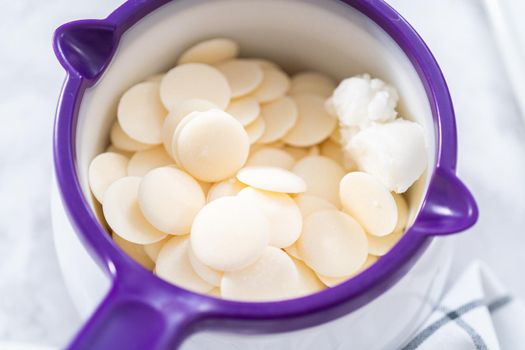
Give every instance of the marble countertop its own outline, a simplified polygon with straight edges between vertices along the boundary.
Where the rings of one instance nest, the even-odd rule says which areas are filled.
[[[123,1],[103,0],[20,0],[16,1],[1,1],[0,24],[0,180],[0,258],[0,341],[17,341],[58,346],[65,344],[81,323],[64,286],[53,246],[49,202],[49,194],[52,166],[51,143],[54,110],[64,75],[51,50],[52,31],[60,24],[73,19],[102,17]],[[487,262],[516,295],[525,297],[525,279],[519,277],[525,264],[525,129],[480,1],[430,0],[425,1],[391,0],[392,4],[412,23],[431,48],[442,68],[449,85],[456,111],[460,138],[459,173],[472,190],[479,203],[481,215],[478,225],[454,238],[458,244],[453,274],[457,274],[473,259],[481,259]]]

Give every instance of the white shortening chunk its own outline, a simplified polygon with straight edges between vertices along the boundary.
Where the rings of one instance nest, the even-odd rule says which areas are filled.
[[[403,193],[421,176],[427,165],[427,154],[424,131],[422,125],[406,120],[399,119],[385,124],[376,124],[364,129],[354,136],[349,144],[345,148],[357,162],[359,169],[375,177],[380,181],[391,191],[398,193]]]
[[[369,74],[365,74],[345,79],[338,85],[333,94],[329,103],[338,116],[341,124],[344,127],[366,126],[369,122],[385,122],[390,121],[396,118],[397,113],[395,109],[398,101],[398,94],[395,88],[381,80],[376,78],[371,78]]]

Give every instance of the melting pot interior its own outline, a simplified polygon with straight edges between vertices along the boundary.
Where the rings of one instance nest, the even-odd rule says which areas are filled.
[[[108,145],[109,130],[115,118],[118,100],[125,90],[153,74],[166,71],[175,65],[177,57],[184,49],[201,40],[214,37],[228,37],[240,42],[241,56],[266,58],[276,62],[290,73],[305,70],[316,70],[330,75],[339,80],[359,73],[369,73],[394,85],[399,91],[401,104],[399,110],[399,115],[422,124],[427,132],[429,168],[426,174],[430,174],[435,161],[435,143],[434,126],[429,103],[423,85],[408,58],[400,48],[380,27],[356,10],[338,1],[314,0],[303,1],[293,0],[230,0],[206,1],[180,0],[169,3],[142,19],[123,35],[114,58],[99,82],[87,90],[82,100],[78,118],[76,144],[78,174],[84,194],[95,211],[100,214],[100,208],[90,193],[87,177],[89,162]],[[425,174],[409,192],[410,224],[419,210],[429,179]]]

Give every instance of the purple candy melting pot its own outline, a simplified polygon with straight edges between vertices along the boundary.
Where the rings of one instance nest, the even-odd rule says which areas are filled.
[[[404,19],[383,1],[366,0],[349,0],[343,1],[375,22],[394,39],[411,61],[425,87],[433,115],[436,139],[436,160],[433,174],[422,207],[413,225],[394,248],[369,269],[344,283],[310,296],[279,302],[251,303],[222,300],[191,292],[165,282],[139,266],[117,248],[95,216],[82,192],[77,175],[75,149],[76,122],[79,108],[85,90],[98,80],[108,65],[119,43],[120,36],[140,19],[170,1],[164,0],[133,0],[127,2],[103,20],[84,20],[67,23],[56,30],[54,41],[55,54],[68,73],[61,95],[56,116],[54,140],[54,157],[57,179],[65,207],[84,245],[112,280],[112,286],[108,295],[70,345],[69,349],[114,349],[116,344],[123,349],[174,349],[193,331],[208,329],[234,331],[238,333],[273,333],[295,330],[321,324],[350,313],[373,300],[392,286],[408,272],[435,236],[449,234],[464,230],[476,222],[479,212],[472,196],[456,175],[457,142],[453,108],[445,81],[435,60],[423,41]]]

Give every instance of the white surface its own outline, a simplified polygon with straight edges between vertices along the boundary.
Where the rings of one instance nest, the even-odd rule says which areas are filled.
[[[72,1],[60,0],[41,2],[34,0],[10,1],[0,0],[2,9],[0,13],[0,77],[1,85],[0,116],[0,195],[4,199],[0,205],[0,251],[3,262],[0,266],[0,339],[60,345],[69,338],[79,322],[65,291],[58,269],[51,239],[49,207],[49,189],[51,166],[51,129],[56,100],[64,74],[51,52],[51,31],[60,24],[72,19],[104,16],[121,1],[76,0],[73,6]],[[519,295],[525,296],[525,281],[517,277],[525,260],[522,253],[525,241],[522,230],[525,225],[525,151],[523,137],[525,131],[490,35],[479,1],[430,0],[416,3],[409,0],[391,1],[419,31],[431,48],[440,63],[450,87],[457,113],[460,138],[460,172],[473,190],[482,211],[478,226],[457,238],[460,246],[455,269],[460,271],[472,257],[479,257],[488,262],[505,283]]]
[[[72,6],[70,1],[64,0],[46,2],[34,1],[0,1],[0,95],[0,195],[3,199],[0,205],[0,340],[5,341],[15,341],[57,345],[64,344],[78,326],[80,321],[67,294],[58,266],[52,239],[49,196],[52,166],[51,143],[53,118],[58,94],[65,75],[52,53],[51,44],[52,31],[60,24],[71,19],[102,15],[108,12],[117,3],[85,1]]]
[[[517,101],[521,108],[522,116],[525,115],[525,84],[522,78],[525,76],[525,67],[523,63],[524,58],[523,43],[525,36],[521,37],[516,35],[517,30],[523,30],[523,21],[519,20],[517,21],[509,20],[518,13],[522,13],[525,7],[521,3],[521,12],[519,7],[512,9],[510,1],[488,0],[484,1],[487,17],[491,26],[496,45],[501,53],[501,58],[504,64],[508,76],[516,95]],[[517,44],[516,40],[520,40],[520,45]],[[521,28],[517,26],[521,24]]]

